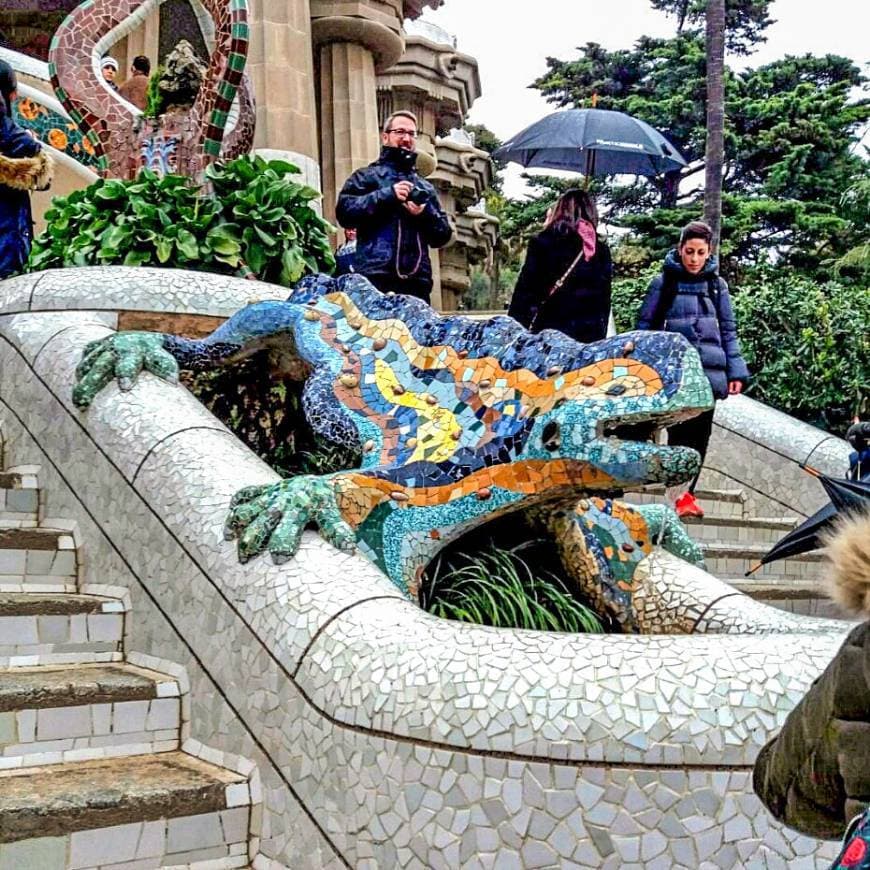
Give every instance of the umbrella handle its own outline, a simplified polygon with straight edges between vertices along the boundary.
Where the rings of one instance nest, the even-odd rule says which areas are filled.
[[[806,472],[812,476],[817,477],[821,477],[821,472],[811,466],[802,463],[798,463],[799,467]]]

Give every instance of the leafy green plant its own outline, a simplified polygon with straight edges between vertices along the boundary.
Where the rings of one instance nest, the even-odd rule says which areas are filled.
[[[293,284],[308,272],[331,272],[335,265],[329,237],[330,225],[316,214],[309,204],[320,197],[319,191],[291,179],[299,171],[294,165],[280,160],[266,161],[257,155],[209,166],[205,173],[222,205],[223,222],[219,228],[225,257],[239,255],[254,273],[263,279],[288,286]]]
[[[65,197],[56,197],[46,215],[47,229],[35,239],[28,266],[29,271],[64,266],[119,264],[126,265],[170,265],[180,268],[205,269],[214,259],[208,233],[219,223],[220,203],[213,199],[199,197],[196,190],[182,176],[159,177],[146,169],[135,181],[100,180],[83,190],[76,191]]]
[[[525,543],[510,549],[502,549],[492,546],[467,558],[458,568],[440,556],[429,573],[429,582],[421,588],[421,607],[440,617],[465,622],[499,627],[568,632],[602,632],[602,626],[595,613],[572,596],[558,576],[548,571],[535,571],[519,553],[530,544]]]
[[[176,175],[159,176],[146,169],[133,181],[99,180],[86,189],[53,200],[52,206],[46,213],[47,229],[36,238],[28,265],[28,271],[65,266],[98,265],[146,265],[232,273],[247,265],[258,278],[290,286],[308,272],[331,272],[335,265],[328,238],[331,227],[309,205],[320,194],[293,179],[299,170],[290,163],[246,156],[224,164],[215,164],[206,172],[215,192],[209,195],[196,188],[190,179]]]
[[[820,283],[766,270],[754,276],[732,295],[742,347],[753,378],[750,395],[800,419],[841,432],[855,413],[865,413],[870,389],[870,289],[834,282]]]
[[[157,118],[165,109],[163,93],[159,88],[159,82],[163,77],[165,73],[165,66],[159,64],[150,76],[146,93],[146,105],[142,115],[146,118]]]
[[[617,332],[627,332],[635,329],[639,312],[651,280],[658,272],[659,268],[654,268],[637,277],[614,280],[612,286],[612,306]]]

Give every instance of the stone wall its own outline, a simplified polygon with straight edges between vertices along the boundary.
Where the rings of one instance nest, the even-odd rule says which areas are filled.
[[[283,288],[194,273],[144,269],[75,269],[16,278],[0,283],[0,413],[9,424],[17,461],[43,464],[53,513],[77,518],[87,550],[86,576],[130,588],[136,615],[128,648],[181,663],[191,675],[191,736],[218,749],[254,759],[264,779],[261,854],[254,867],[536,867],[571,863],[612,869],[640,862],[650,868],[761,866],[790,867],[831,859],[836,851],[773,823],[750,791],[751,766],[756,753],[837,648],[845,628],[818,634],[653,637],[565,635],[497,630],[442,621],[417,609],[366,561],[334,550],[309,532],[296,559],[281,567],[261,558],[242,567],[221,531],[230,496],[243,484],[269,483],[277,478],[183,390],[144,374],[128,394],[109,385],[84,414],[70,404],[73,371],[85,342],[108,334],[121,310],[224,316],[252,299],[285,294]]]

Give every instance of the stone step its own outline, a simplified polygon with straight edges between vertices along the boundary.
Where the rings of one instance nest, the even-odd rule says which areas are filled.
[[[722,489],[704,488],[698,487],[695,492],[695,496],[704,511],[722,517],[730,517],[739,518],[745,516],[745,510],[746,496],[742,489]],[[626,491],[624,498],[625,502],[638,504],[651,503],[660,503],[665,501],[665,489],[659,485],[653,485],[634,491]]]
[[[770,548],[766,545],[701,542],[708,571],[718,577],[742,577],[760,561]],[[774,578],[778,581],[805,581],[812,582],[823,577],[825,570],[825,558],[822,553],[812,552],[777,561],[759,568],[752,576],[757,583]]]
[[[771,546],[791,531],[799,522],[798,517],[745,517],[725,516],[709,512],[703,518],[687,517],[682,519],[692,538],[700,543],[713,542],[749,544]]]
[[[0,472],[0,523],[8,527],[36,527],[39,523],[41,508],[41,493],[38,482],[39,466],[28,465],[14,467]]]
[[[0,523],[0,591],[32,591],[37,592],[62,591],[75,592],[77,585],[77,554],[75,541],[71,530],[46,527],[31,528],[13,527]]]
[[[116,598],[58,592],[54,593],[0,592],[0,667],[10,667],[87,662],[108,662],[121,660],[124,632],[125,604]]]
[[[46,667],[0,669],[0,768],[36,764],[60,763],[91,758],[161,752],[178,748],[181,721],[180,688],[175,678],[127,664],[96,664]]]
[[[855,618],[829,598],[825,584],[817,581],[791,581],[787,583],[779,583],[754,580],[750,577],[731,578],[727,582],[750,597],[765,604],[795,613],[809,616],[850,620]]]
[[[212,867],[247,867],[250,805],[249,787],[246,778],[178,751],[143,756],[0,771],[0,867],[35,868],[42,870],[77,870],[113,867],[119,870],[186,865],[210,861]]]

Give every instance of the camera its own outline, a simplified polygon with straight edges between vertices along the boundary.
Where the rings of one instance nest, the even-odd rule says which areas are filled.
[[[422,186],[416,183],[408,195],[407,200],[417,205],[424,205],[430,200],[430,193]]]

